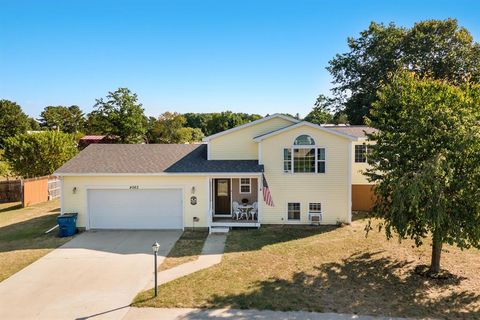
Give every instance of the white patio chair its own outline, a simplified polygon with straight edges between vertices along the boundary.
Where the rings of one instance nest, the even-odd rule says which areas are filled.
[[[255,217],[256,215],[258,220],[258,203],[256,202],[254,202],[252,206],[252,208],[249,213],[251,218],[251,220],[255,220]]]
[[[235,201],[233,201],[232,206],[232,219],[234,219],[238,220],[240,217],[242,212],[241,211],[239,208],[239,203]]]

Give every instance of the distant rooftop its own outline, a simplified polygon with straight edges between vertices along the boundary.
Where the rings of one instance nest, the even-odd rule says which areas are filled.
[[[333,125],[327,124],[325,125],[321,125],[328,128],[329,129],[333,130],[352,136],[359,138],[363,138],[366,137],[366,134],[371,134],[377,132],[378,130],[374,128],[368,126],[362,125]]]
[[[101,140],[105,138],[107,136],[105,135],[86,135],[79,139],[82,140]]]

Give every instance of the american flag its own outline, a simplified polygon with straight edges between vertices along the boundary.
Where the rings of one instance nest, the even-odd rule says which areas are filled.
[[[272,197],[269,189],[268,184],[265,177],[263,173],[262,172],[263,186],[262,190],[263,192],[263,196],[265,203],[269,206],[274,207],[274,205]]]

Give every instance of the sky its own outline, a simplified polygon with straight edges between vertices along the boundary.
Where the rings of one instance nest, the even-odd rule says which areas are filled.
[[[96,100],[121,87],[127,87],[138,95],[147,115],[156,116],[166,111],[187,112],[218,112],[227,110],[265,115],[278,112],[305,115],[310,111],[317,96],[322,93],[329,94],[332,79],[326,68],[335,54],[347,51],[346,39],[351,36],[355,37],[373,21],[411,27],[416,20],[455,18],[472,33],[476,41],[480,41],[480,1],[471,0],[401,1],[342,1],[192,0],[148,1],[96,0],[40,1],[0,0],[0,98],[16,101],[29,116],[37,117],[46,105],[78,105],[86,112],[90,112]]]

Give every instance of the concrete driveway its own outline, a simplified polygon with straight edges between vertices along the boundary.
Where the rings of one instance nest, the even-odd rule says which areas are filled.
[[[181,231],[94,231],[84,233],[7,279],[0,283],[0,319],[121,319],[128,310],[128,306],[137,293],[147,285],[153,276],[153,262],[151,246],[156,240],[160,243],[159,264],[170,250],[181,234]]]

